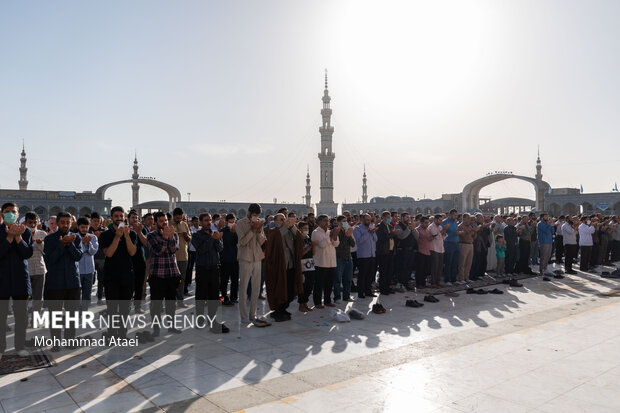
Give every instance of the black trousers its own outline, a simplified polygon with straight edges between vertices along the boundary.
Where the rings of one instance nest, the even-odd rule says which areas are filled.
[[[592,246],[580,246],[581,257],[580,258],[580,270],[582,271],[586,271],[590,268],[590,264],[593,248]]]
[[[565,256],[565,260],[564,265],[566,273],[567,272],[572,272],[573,270],[572,265],[574,261],[577,256],[578,249],[578,245],[576,244],[566,244],[565,246],[564,244]]]
[[[470,279],[477,280],[484,276],[486,271],[487,263],[487,258],[488,250],[481,250],[479,251],[474,251],[472,266],[470,272]]]
[[[515,271],[515,263],[516,259],[517,247],[516,245],[507,245],[505,261],[505,273],[508,274],[513,274]]]
[[[426,280],[430,273],[430,268],[431,262],[430,255],[426,255],[419,252],[417,252],[415,257],[416,263],[416,274],[415,272],[416,287],[421,288],[426,286]]]
[[[221,296],[226,297],[228,290],[228,283],[230,279],[230,300],[238,300],[239,278],[239,265],[238,260],[234,262],[223,262],[220,269],[220,292]]]
[[[412,247],[409,249],[397,249],[394,256],[394,261],[395,271],[398,283],[399,283],[406,287],[408,283],[411,279],[410,277],[412,272],[414,268],[414,263],[416,254]]]
[[[369,257],[367,258],[358,258],[359,269],[357,286],[358,296],[364,297],[364,296],[372,293],[372,282],[375,281],[376,273],[376,261],[375,257]]]
[[[119,276],[118,274],[113,278],[109,276],[105,278],[106,304],[108,317],[115,315],[120,315],[122,319],[126,319],[129,315],[130,309],[131,299],[134,293],[135,280],[132,272]],[[126,337],[127,329],[123,322],[118,328],[114,328],[111,323],[109,333],[122,338]]]
[[[50,320],[52,316],[51,312],[58,311],[73,312],[78,311],[81,292],[80,288],[71,289],[49,290],[45,291],[45,301],[50,312]],[[64,338],[67,339],[75,338],[75,332],[76,330],[74,325],[71,325],[64,330]],[[61,329],[50,328],[52,338],[61,339]]]
[[[144,286],[146,266],[144,261],[140,260],[138,261],[134,261],[134,295],[133,293],[134,307],[139,308],[143,300],[145,299],[144,294]]]
[[[104,290],[104,265],[105,259],[96,259],[94,260],[97,279],[97,296],[98,300],[102,300],[105,295]]]
[[[0,353],[3,353],[6,349],[6,341],[7,319],[8,315],[10,298],[13,298],[13,309],[15,320],[15,329],[14,342],[15,350],[18,351],[24,349],[25,345],[26,330],[28,318],[27,313],[28,296],[8,296],[0,299]]]
[[[215,316],[220,303],[219,299],[220,273],[218,266],[200,266],[196,265],[196,292],[195,296],[196,304],[196,315],[204,315],[205,305],[206,304],[209,317],[211,318]]]
[[[593,244],[592,249],[590,256],[590,267],[592,268],[596,266],[601,264],[601,262],[599,262],[599,256],[600,244],[597,242]]]
[[[519,259],[517,271],[520,273],[530,274],[531,270],[528,265],[528,262],[530,254],[530,241],[526,241],[521,239],[519,241]]]
[[[379,268],[379,287],[380,293],[391,293],[389,288],[391,280],[392,269],[393,261],[393,257],[390,253],[385,255],[377,255],[377,261]]]
[[[173,318],[176,310],[176,295],[181,281],[180,277],[161,278],[151,275],[149,278],[151,297],[150,312],[152,321],[158,320],[159,324],[161,322],[160,318],[163,307],[163,300],[165,300],[165,311],[166,315]]]
[[[193,272],[195,263],[196,253],[195,251],[188,250],[188,263],[185,276],[184,289],[184,293],[187,294],[189,286],[191,285]]]
[[[298,303],[303,304],[308,303],[310,294],[312,294],[315,287],[315,271],[309,271],[303,272],[304,280],[304,286],[303,284],[304,289],[303,293],[299,295],[298,299]]]
[[[563,242],[563,236],[561,235],[556,235],[555,238],[555,260],[557,264],[562,263],[565,252],[565,250]]]
[[[336,268],[315,267],[315,284],[313,294],[313,301],[316,306],[321,305],[322,298],[324,304],[331,304],[331,298],[336,272]]]

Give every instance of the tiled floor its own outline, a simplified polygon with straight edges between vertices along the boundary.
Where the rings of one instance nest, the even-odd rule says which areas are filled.
[[[584,274],[546,283],[536,278],[523,281],[524,288],[499,287],[504,295],[461,295],[455,298],[439,296],[440,302],[415,309],[404,307],[405,300],[416,296],[408,293],[379,298],[389,312],[381,316],[369,312],[371,301],[349,303],[368,314],[365,320],[341,324],[333,322],[327,309],[304,314],[293,311],[293,320],[263,329],[239,324],[237,308],[222,309],[232,331],[227,335],[215,335],[205,331],[186,330],[180,335],[141,345],[137,352],[121,348],[97,349],[55,353],[58,366],[0,377],[0,411],[135,411],[145,409],[228,411],[246,408],[250,411],[400,411],[404,408],[422,412],[517,411],[561,412],[584,411],[620,411],[620,359],[616,358],[620,342],[620,298],[600,295],[620,286],[620,280],[603,279],[594,275]]]

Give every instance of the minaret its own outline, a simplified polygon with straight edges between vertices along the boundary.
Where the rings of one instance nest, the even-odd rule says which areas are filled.
[[[365,168],[365,164],[364,167],[362,191],[362,203],[367,203],[367,198],[368,200],[367,193],[367,178]]]
[[[538,155],[536,165],[536,169],[537,171],[535,177],[538,180],[542,180],[542,171],[541,173],[542,168],[540,156],[540,150],[538,146]]]
[[[132,208],[136,208],[139,203],[139,189],[138,178],[139,180],[138,168],[137,153],[135,153],[133,167],[132,181],[133,179],[132,188]]]
[[[308,166],[306,178],[306,190],[305,201],[306,207],[310,208],[311,206],[311,186],[310,181],[309,166]]]
[[[317,214],[326,214],[332,217],[337,216],[337,205],[333,200],[333,166],[335,155],[332,151],[332,137],[334,129],[331,125],[331,119],[332,111],[330,107],[330,98],[328,89],[327,70],[325,70],[325,83],[324,94],[322,98],[323,106],[321,111],[322,121],[322,125],[319,129],[321,136],[321,151],[318,155],[320,162],[320,201],[317,205]]]
[[[27,175],[27,170],[26,163],[27,161],[24,144],[23,144],[20,161],[20,166],[19,170],[20,174],[20,178],[18,182],[20,192],[21,191],[26,191],[27,189],[28,184]]]

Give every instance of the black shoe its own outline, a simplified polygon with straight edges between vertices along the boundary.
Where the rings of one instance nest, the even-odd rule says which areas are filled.
[[[550,278],[545,276],[541,279],[544,281],[550,281]]]
[[[427,302],[436,303],[440,301],[432,295],[427,295],[424,297],[424,301]]]
[[[210,331],[213,333],[219,334],[224,333],[228,333],[231,331],[230,330],[225,324],[221,323],[221,324],[214,325],[214,327],[210,328]]]
[[[227,297],[226,296],[222,304],[224,306],[232,306],[234,305],[231,300]]]
[[[488,292],[486,290],[482,289],[478,289],[476,292],[476,294],[482,295],[484,294],[488,294]]]
[[[366,297],[366,296],[362,294],[358,294],[358,299],[365,299]]]
[[[565,277],[559,274],[554,275],[554,278],[557,279],[561,279],[565,278]]]
[[[466,294],[476,294],[476,290],[475,289],[470,287],[470,289],[469,287],[466,291]]]
[[[178,329],[174,328],[168,328],[168,330],[167,330],[169,333],[178,334],[182,333],[182,331]]]
[[[503,294],[503,291],[500,290],[496,288],[487,292],[491,293],[489,294]]]
[[[405,304],[406,306],[416,308],[422,307],[424,304],[417,302],[417,300],[407,300]]]
[[[271,316],[276,322],[282,322],[287,321],[291,319],[290,317],[283,313],[272,313]]]

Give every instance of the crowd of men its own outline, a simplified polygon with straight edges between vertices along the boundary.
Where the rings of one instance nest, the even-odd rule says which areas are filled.
[[[189,219],[180,207],[170,213],[158,212],[140,217],[136,211],[113,207],[107,222],[97,213],[77,218],[64,211],[42,223],[33,211],[20,218],[17,205],[11,202],[3,204],[0,219],[0,356],[6,349],[7,316],[12,309],[15,319],[15,351],[21,356],[29,355],[25,345],[29,311],[87,311],[90,305],[93,286],[97,285],[97,303],[106,305],[107,315],[129,316],[133,305],[134,314],[143,314],[147,288],[150,294],[150,316],[153,323],[152,336],[159,337],[162,313],[174,318],[177,307],[185,307],[190,285],[195,282],[194,302],[196,315],[209,315],[212,320],[220,306],[239,306],[240,322],[266,328],[271,322],[257,314],[258,299],[268,299],[271,320],[278,322],[290,320],[289,306],[296,298],[299,312],[309,312],[335,306],[341,303],[404,292],[466,284],[486,277],[507,278],[512,286],[521,286],[513,276],[520,274],[535,275],[531,266],[538,266],[538,274],[546,281],[563,275],[548,271],[548,263],[563,264],[566,274],[576,274],[572,266],[579,257],[580,270],[585,271],[620,260],[620,224],[617,216],[590,215],[550,217],[546,214],[492,216],[460,214],[455,210],[431,216],[385,211],[381,213],[352,214],[347,211],[337,217],[309,214],[301,218],[284,208],[263,220],[260,204],[251,204],[245,217],[204,213]],[[127,327],[120,324],[104,333],[108,337],[127,338]],[[215,333],[226,333],[230,328],[217,321],[208,328]],[[68,326],[64,332],[64,339],[75,338],[75,328]],[[386,312],[380,303],[372,307],[375,313]],[[52,337],[61,338],[61,329],[51,329]],[[171,334],[181,334],[181,330],[171,326],[166,330]],[[425,294],[424,301],[438,302],[433,295]],[[413,300],[410,307],[424,305]]]

